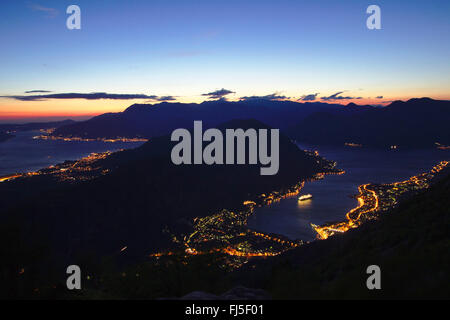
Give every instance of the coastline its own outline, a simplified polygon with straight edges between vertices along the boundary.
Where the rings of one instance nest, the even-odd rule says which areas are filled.
[[[291,240],[280,234],[261,232],[248,227],[247,220],[253,213],[256,207],[269,206],[274,203],[290,197],[297,196],[303,188],[306,181],[321,179],[328,174],[343,174],[344,171],[317,173],[313,178],[305,180],[282,192],[277,191],[261,195],[258,199],[245,201],[243,210],[234,212],[225,209],[215,214],[194,220],[193,232],[184,236],[183,240],[176,241],[179,245],[179,250],[168,251],[150,254],[149,257],[160,258],[166,256],[179,255],[190,256],[194,255],[221,254],[227,255],[227,266],[232,269],[239,268],[253,258],[263,258],[276,256],[310,242],[309,241],[297,240]],[[384,184],[363,184],[358,187],[359,194],[355,196],[358,201],[358,205],[345,214],[346,221],[327,224],[319,226],[311,224],[312,229],[317,233],[316,239],[311,241],[324,240],[338,233],[344,233],[349,230],[357,228],[369,220],[377,220],[382,212],[395,208],[399,201],[418,192],[429,188],[442,171],[450,167],[450,161],[442,161],[427,172],[416,175],[404,181]],[[241,245],[246,242],[246,246]]]
[[[21,131],[16,133],[14,138],[10,139],[4,143],[0,143],[0,156],[1,160],[0,171],[0,176],[4,176],[37,171],[69,161],[75,161],[88,156],[93,153],[101,153],[109,151],[113,152],[124,149],[135,148],[143,144],[142,140],[138,142],[130,141],[74,141],[52,140],[32,139],[41,133],[39,130],[29,130],[27,131]]]
[[[149,254],[150,257],[159,257],[179,254],[188,256],[193,255],[220,253],[229,256],[228,265],[233,268],[238,267],[247,262],[249,258],[275,256],[309,242],[302,240],[292,240],[285,236],[277,233],[264,232],[248,227],[247,223],[248,219],[254,212],[255,208],[269,206],[284,199],[297,196],[307,182],[324,179],[325,175],[344,174],[346,171],[335,169],[336,163],[319,156],[317,152],[309,151],[307,152],[323,160],[323,172],[316,173],[312,176],[290,187],[260,195],[252,199],[243,201],[242,206],[234,211],[225,209],[208,216],[194,219],[191,232],[184,235],[172,235],[177,248],[173,251]],[[359,226],[365,221],[377,218],[379,203],[379,193],[394,188],[405,188],[410,191],[409,186],[414,185],[423,188],[429,186],[426,182],[447,166],[447,161],[444,166],[435,166],[431,173],[414,176],[406,181],[387,184],[365,184],[358,187],[359,192],[356,198],[360,204],[346,213],[346,221],[318,226],[312,225],[313,229],[317,234],[317,239],[325,239],[337,233],[342,233]],[[12,174],[0,177],[0,182],[40,175],[46,175],[51,176],[59,181],[73,182],[78,180],[83,181],[93,179],[101,175],[108,174],[109,169],[101,170],[92,165],[97,160],[103,159],[111,155],[111,151],[101,153],[95,153],[75,161],[69,161],[32,172]],[[391,205],[382,205],[386,208]]]
[[[450,165],[450,161],[442,161],[433,167],[430,171],[413,176],[404,181],[384,184],[365,184],[358,187],[359,194],[355,197],[358,201],[359,205],[348,212],[345,216],[347,220],[345,221],[318,226],[313,224],[310,224],[317,233],[317,239],[324,240],[338,233],[344,233],[351,229],[356,228],[368,220],[376,220],[382,211],[386,211],[395,207],[401,199],[418,191],[429,188],[433,181],[441,171],[447,169]]]
[[[306,182],[323,179],[325,175],[344,174],[343,170],[335,169],[333,165],[327,170],[315,174],[291,187],[261,195],[254,199],[243,201],[243,209],[234,211],[224,209],[217,213],[201,218],[195,218],[192,227],[193,231],[189,234],[181,235],[182,241],[175,235],[171,236],[178,245],[176,250],[153,253],[148,257],[158,258],[176,255],[187,256],[213,254],[223,254],[227,256],[226,263],[227,267],[235,269],[240,267],[252,258],[263,258],[276,256],[309,242],[301,240],[292,240],[280,234],[260,232],[247,226],[247,220],[253,213],[256,208],[270,205],[279,202],[284,199],[297,196],[303,188]],[[329,163],[336,164],[331,161],[325,160]]]

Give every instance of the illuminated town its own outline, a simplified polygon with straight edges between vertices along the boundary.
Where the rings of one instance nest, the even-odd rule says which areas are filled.
[[[57,136],[53,135],[55,128],[49,129],[42,129],[39,131],[43,134],[36,136],[34,136],[33,139],[48,140],[61,140],[67,142],[92,142],[96,141],[112,143],[121,142],[147,142],[149,139],[141,138],[127,138],[123,137],[109,138],[98,138],[94,139],[77,137],[69,137]]]
[[[5,182],[19,179],[23,179],[38,176],[44,176],[49,177],[61,182],[75,182],[91,180],[102,175],[109,174],[110,169],[105,168],[98,164],[97,161],[105,159],[113,153],[108,151],[101,153],[92,153],[88,156],[76,161],[66,161],[60,164],[50,166],[46,168],[33,172],[21,173],[17,173],[0,177],[0,182]]]
[[[444,150],[450,150],[450,146],[444,145],[437,142],[435,144],[437,148],[437,149]]]
[[[354,143],[350,143],[348,142],[344,144],[345,146],[354,147],[362,147],[362,145],[360,144]]]
[[[249,258],[275,256],[285,251],[296,247],[303,244],[303,241],[292,241],[280,235],[265,234],[251,230],[247,228],[247,219],[253,212],[255,207],[265,205],[269,205],[282,199],[297,195],[305,183],[301,183],[288,191],[287,189],[285,193],[277,192],[273,192],[269,194],[263,194],[255,201],[245,201],[243,204],[244,210],[235,212],[227,210],[223,210],[210,216],[194,219],[193,232],[185,236],[180,240],[173,236],[174,241],[180,245],[180,250],[184,250],[186,256],[203,254],[222,253],[228,255],[226,263],[226,267],[236,268],[241,266],[248,261]],[[151,257],[171,256],[175,252],[167,252],[151,254]]]
[[[248,200],[243,203],[244,209],[236,212],[227,210],[223,210],[210,216],[194,219],[193,232],[179,239],[173,235],[174,242],[178,243],[185,256],[219,253],[229,256],[225,263],[225,267],[232,268],[238,268],[253,258],[262,258],[274,256],[307,243],[300,240],[293,241],[280,235],[262,233],[247,228],[247,220],[256,207],[265,206],[289,197],[297,196],[303,187],[304,181],[291,188],[283,191],[260,195],[256,200]],[[439,172],[449,168],[450,162],[442,161],[429,172],[414,176],[405,181],[388,184],[367,184],[359,186],[358,206],[346,214],[346,221],[321,226],[311,225],[317,233],[317,239],[323,240],[337,233],[343,233],[351,229],[356,228],[367,221],[377,219],[381,213],[395,207],[404,196],[427,188]],[[159,258],[181,253],[175,250],[151,254],[150,257]],[[336,170],[318,174],[310,181],[323,178],[324,174],[344,174],[344,171]]]
[[[429,172],[420,174],[412,177],[405,181],[388,184],[367,184],[359,186],[359,193],[357,197],[359,205],[355,208],[349,211],[346,215],[347,221],[320,226],[312,225],[313,229],[317,232],[317,238],[323,240],[337,233],[342,233],[359,226],[369,220],[377,219],[382,212],[390,209],[396,206],[400,200],[406,195],[429,187],[431,182],[441,170],[448,169],[450,161],[442,161]]]
[[[259,195],[256,199],[244,201],[242,210],[238,211],[223,210],[215,214],[200,218],[195,218],[193,222],[193,231],[179,240],[177,236],[172,236],[173,241],[179,244],[179,251],[183,250],[186,256],[217,253],[222,253],[228,256],[225,267],[230,268],[238,268],[247,262],[251,258],[264,258],[278,255],[286,251],[307,243],[301,240],[293,241],[281,235],[275,234],[268,234],[249,229],[247,225],[247,220],[256,207],[267,206],[287,198],[298,196],[306,181],[311,181],[322,179],[327,174],[345,174],[342,170],[336,169],[336,163],[319,157],[317,150],[308,154],[315,156],[326,172],[319,173],[310,179],[303,181],[292,187],[287,189]],[[157,258],[174,255],[174,251],[152,253],[150,257]]]

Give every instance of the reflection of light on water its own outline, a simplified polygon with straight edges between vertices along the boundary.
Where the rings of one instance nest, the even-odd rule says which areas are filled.
[[[311,207],[312,205],[312,199],[307,199],[309,200],[297,201],[297,207],[300,209],[307,209]]]

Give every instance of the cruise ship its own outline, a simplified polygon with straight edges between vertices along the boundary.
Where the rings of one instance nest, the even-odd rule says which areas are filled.
[[[301,195],[298,199],[298,201],[302,201],[307,200],[312,198],[312,195],[310,194],[304,194],[306,195]]]

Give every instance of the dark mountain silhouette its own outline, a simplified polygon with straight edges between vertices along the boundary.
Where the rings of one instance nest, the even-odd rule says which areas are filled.
[[[130,259],[138,257],[142,258],[156,250],[170,246],[169,234],[163,232],[164,227],[174,231],[181,231],[189,227],[194,217],[209,215],[223,208],[239,208],[243,202],[263,193],[287,188],[323,169],[315,157],[301,150],[285,136],[280,136],[280,170],[276,176],[260,176],[260,165],[173,165],[170,158],[171,149],[175,143],[170,141],[170,136],[163,136],[151,140],[138,148],[119,152],[95,163],[91,166],[110,169],[111,173],[90,181],[74,183],[60,182],[51,177],[39,176],[17,180],[0,185],[0,194],[9,202],[1,202],[0,209],[2,219],[13,218],[19,221],[29,239],[46,238],[59,263],[72,263],[78,253],[92,253],[99,257],[116,253],[124,246],[129,246],[126,253]],[[219,127],[224,128],[269,128],[256,120],[235,120]]]
[[[198,104],[169,103],[165,102],[158,104],[136,104],[119,113],[108,113],[93,118],[89,120],[61,127],[56,130],[55,135],[69,137],[73,136],[85,138],[145,137],[149,138],[166,134],[177,128],[191,127],[193,120],[202,120],[205,127],[216,126],[221,123],[234,119],[255,119],[268,124],[272,127],[284,129],[294,125],[307,116],[317,111],[355,113],[362,110],[372,109],[368,106],[343,106],[338,104],[316,103],[300,103],[288,101],[274,101],[262,99],[254,99],[249,101],[230,102],[223,100],[205,102]]]
[[[375,108],[358,113],[331,112],[319,112],[310,115],[288,130],[289,135],[300,141],[321,144],[342,144],[349,142],[372,146],[387,147],[394,145],[409,147],[431,147],[437,142],[443,144],[450,144],[450,128],[449,124],[450,114],[450,101],[435,100],[428,98],[407,100],[407,102],[396,101],[383,108]]]
[[[61,121],[45,122],[37,122],[21,124],[0,124],[0,132],[9,131],[23,131],[36,130],[43,129],[56,128],[62,126],[73,124],[76,122],[73,120],[68,120],[70,119]]]

